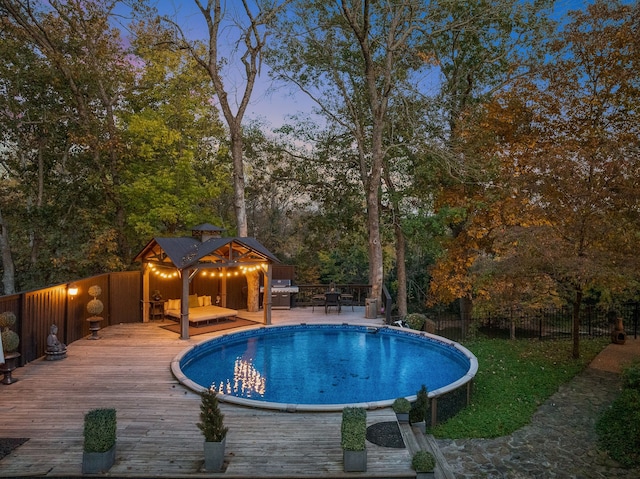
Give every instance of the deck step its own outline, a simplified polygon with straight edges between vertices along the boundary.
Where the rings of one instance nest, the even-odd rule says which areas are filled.
[[[418,450],[426,450],[431,452],[435,457],[437,464],[435,474],[435,479],[455,479],[455,476],[443,454],[441,452],[434,437],[431,435],[424,434],[418,426],[412,426],[408,424],[399,424],[401,433],[406,446],[412,457]]]

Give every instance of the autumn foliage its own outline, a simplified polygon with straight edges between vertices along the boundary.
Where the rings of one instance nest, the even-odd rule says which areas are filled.
[[[447,243],[446,254],[433,270],[432,294],[440,302],[467,295],[477,301],[518,302],[524,297],[558,298],[573,305],[576,312],[587,294],[597,292],[602,299],[633,290],[637,276],[638,207],[640,203],[639,121],[637,108],[640,98],[639,70],[638,7],[598,1],[585,11],[572,14],[572,21],[551,45],[552,59],[534,75],[523,78],[495,96],[476,113],[477,122],[467,125],[465,143],[490,168],[470,194],[461,188],[442,191],[441,203],[460,205],[465,212],[451,230],[453,234]],[[573,328],[578,328],[577,312]]]

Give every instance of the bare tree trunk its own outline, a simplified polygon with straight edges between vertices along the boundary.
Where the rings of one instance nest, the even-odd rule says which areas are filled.
[[[406,262],[405,256],[406,250],[406,241],[401,226],[396,221],[394,225],[396,240],[396,261],[397,283],[398,290],[397,293],[397,306],[400,317],[405,317],[407,314],[407,285]]]
[[[462,337],[466,338],[468,333],[470,322],[472,317],[473,301],[470,297],[463,297],[459,299],[460,314],[460,318],[462,322]]]
[[[9,229],[0,210],[0,252],[2,260],[3,276],[2,280],[3,284],[4,294],[9,295],[15,293],[15,268],[10,247],[9,234]]]
[[[258,270],[246,273],[247,287],[247,312],[255,312],[259,311],[259,297],[260,291],[259,282],[260,274]]]
[[[206,4],[201,0],[194,0],[208,26],[208,49],[205,55],[201,56],[198,51],[198,46],[187,41],[185,35],[176,23],[166,18],[179,32],[194,58],[205,70],[211,79],[225,120],[229,128],[233,166],[234,204],[238,237],[248,237],[248,229],[246,208],[243,151],[242,121],[253,92],[256,79],[260,71],[262,51],[266,44],[267,30],[263,28],[284,5],[275,3],[264,9],[259,8],[257,12],[253,11],[247,2],[242,2],[247,23],[242,26],[238,20],[236,24],[239,30],[238,45],[243,44],[244,49],[238,66],[244,70],[244,85],[239,87],[230,84],[223,69],[226,62],[222,60],[219,43],[220,27],[225,15],[231,15],[223,9],[220,0],[209,0]],[[240,100],[235,111],[229,99],[229,91],[241,92]]]
[[[243,146],[242,129],[239,121],[230,121],[229,124],[231,136],[231,149],[233,164],[234,209],[236,215],[237,233],[238,237],[248,237],[248,228],[246,207],[245,194],[245,184],[243,154]]]
[[[397,286],[398,287],[397,294],[396,303],[400,317],[405,317],[407,314],[407,284],[406,261],[406,241],[401,224],[401,211],[400,202],[397,200],[398,196],[395,186],[391,178],[389,165],[385,164],[383,175],[384,181],[392,199],[391,202],[395,240],[396,262]]]
[[[370,181],[369,191],[367,198],[367,209],[369,240],[368,248],[370,265],[369,266],[369,279],[371,286],[371,298],[378,300],[378,309],[380,309],[382,295],[383,271],[382,250],[380,236],[380,219],[378,202],[379,176],[377,182],[373,187],[374,181]]]

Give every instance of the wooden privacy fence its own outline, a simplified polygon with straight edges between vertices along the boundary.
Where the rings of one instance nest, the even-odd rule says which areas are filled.
[[[47,338],[52,324],[58,326],[58,337],[61,342],[69,344],[90,334],[87,318],[92,315],[86,311],[86,305],[93,297],[88,294],[89,286],[98,285],[102,291],[98,298],[104,303],[104,309],[100,316],[104,318],[100,326],[122,323],[138,322],[142,321],[142,305],[141,301],[142,277],[139,271],[110,273],[38,290],[0,297],[0,312],[13,311],[18,320],[14,328],[20,337],[19,351],[22,365],[45,355]],[[71,285],[78,288],[78,295],[70,296],[68,292]]]

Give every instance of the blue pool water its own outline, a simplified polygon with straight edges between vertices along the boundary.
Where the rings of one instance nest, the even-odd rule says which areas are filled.
[[[423,383],[429,391],[438,390],[463,378],[471,369],[473,356],[458,345],[442,342],[436,339],[391,328],[372,328],[342,325],[300,325],[264,328],[228,335],[208,341],[193,348],[180,358],[179,365],[183,375],[203,388],[213,388],[223,395],[262,402],[309,405],[340,405],[389,401],[401,396],[406,397],[413,396]]]

